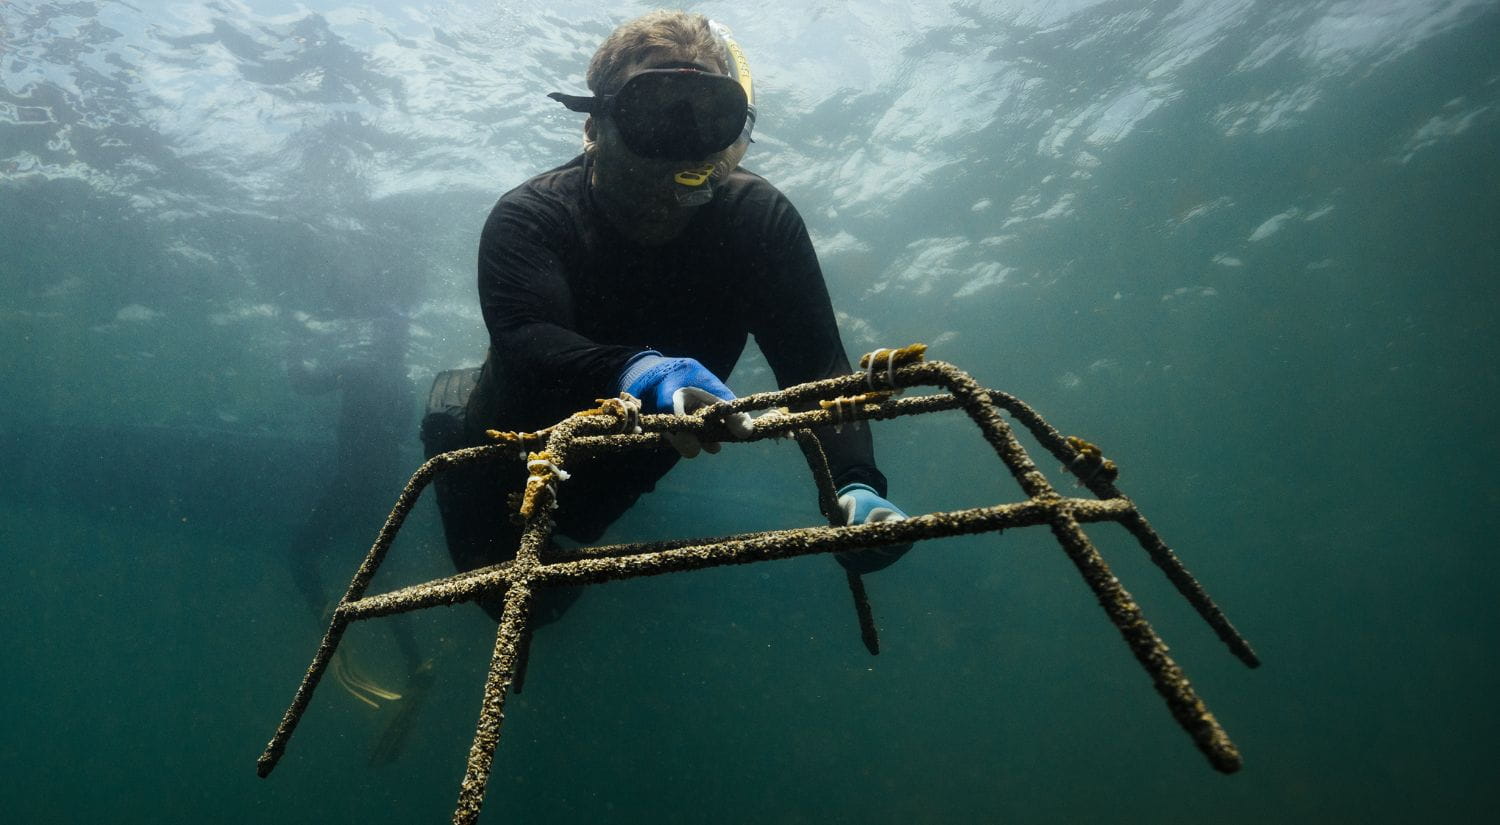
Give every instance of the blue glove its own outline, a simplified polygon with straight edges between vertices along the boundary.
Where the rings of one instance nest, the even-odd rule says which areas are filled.
[[[617,390],[629,393],[642,401],[643,412],[649,414],[670,414],[675,412],[673,396],[678,389],[691,386],[705,390],[718,400],[733,401],[736,397],[715,375],[694,358],[667,358],[652,349],[636,354],[626,365],[617,382]]]
[[[867,485],[859,483],[851,483],[838,490],[838,501],[846,516],[846,524],[852,525],[906,520],[906,514]],[[860,574],[872,573],[891,565],[912,548],[912,543],[906,543],[882,546],[835,554],[836,559],[848,571]]]
[[[668,358],[655,351],[647,350],[628,361],[617,382],[618,389],[641,399],[644,413],[688,415],[701,408],[722,402],[735,400],[736,396],[710,371],[694,358]],[[715,442],[700,442],[694,434],[670,433],[668,439],[683,457],[693,458],[703,450],[713,453],[719,452],[719,444]],[[746,437],[751,433],[751,419],[746,413],[735,413],[725,417],[724,423],[735,436]]]

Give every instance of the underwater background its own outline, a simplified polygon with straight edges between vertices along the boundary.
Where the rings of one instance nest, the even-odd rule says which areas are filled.
[[[1457,822],[1487,819],[1496,805],[1497,667],[1497,280],[1500,259],[1500,5],[1488,0],[842,2],[687,3],[733,28],[754,69],[760,117],[747,165],[787,192],[813,233],[850,355],[915,341],[1106,450],[1130,495],[1262,656],[1256,671],[1236,661],[1118,526],[1088,530],[1245,756],[1238,775],[1215,773],[1177,725],[1065,556],[1042,528],[927,543],[867,582],[883,644],[878,658],[864,652],[837,565],[820,556],[598,586],[534,639],[525,691],[510,698],[483,822]],[[0,815],[8,822],[434,822],[449,818],[472,735],[495,625],[468,604],[354,626],[345,640],[366,677],[401,693],[406,678],[393,629],[402,625],[432,662],[432,680],[399,752],[371,758],[406,698],[372,707],[325,679],[277,772],[259,780],[254,763],[290,700],[323,628],[298,592],[289,553],[333,480],[340,422],[376,415],[297,388],[287,368],[369,356],[382,318],[405,319],[398,438],[367,441],[393,465],[324,524],[320,570],[331,599],[343,589],[419,453],[417,408],[437,370],[479,364],[486,342],[474,289],[474,255],[483,218],[499,194],[578,152],[581,121],[543,95],[582,91],[587,58],[612,27],[652,4],[573,2],[45,2],[0,2],[0,748]],[[611,532],[623,541],[819,523],[802,458],[783,443],[742,446],[683,464]],[[948,414],[875,425],[877,451],[895,502],[914,514],[1018,499],[1019,491],[966,420]],[[450,574],[433,503],[424,498],[371,592]],[[754,348],[728,381],[741,394],[775,386]]]

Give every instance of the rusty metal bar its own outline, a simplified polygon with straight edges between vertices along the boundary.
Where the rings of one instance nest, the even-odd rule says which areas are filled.
[[[825,453],[815,434],[810,430],[796,430],[794,436],[803,453],[812,474],[817,491],[820,510],[831,526],[841,526],[844,522],[844,515],[837,501],[837,493]],[[879,638],[868,596],[861,575],[849,570],[845,570],[847,584],[849,588],[862,641],[871,655],[879,655]]]
[[[261,777],[273,770],[350,622],[504,594],[504,607],[454,822],[476,821],[500,734],[506,690],[518,688],[530,636],[528,622],[535,588],[598,582],[1046,524],[1078,570],[1180,724],[1219,771],[1233,772],[1241,766],[1239,753],[1080,525],[1113,520],[1126,528],[1238,657],[1253,667],[1259,662],[1253,651],[1134,505],[1113,483],[1118,469],[1091,443],[1062,436],[1029,407],[1012,396],[982,387],[951,364],[921,361],[921,347],[868,355],[865,372],[744,397],[693,416],[631,416],[613,399],[534,434],[497,434],[503,444],[461,450],[431,458],[412,476],[340,602],[292,702],[257,765]],[[551,530],[550,510],[570,459],[664,446],[667,432],[689,432],[723,442],[794,436],[805,454],[828,526],[766,531],[723,537],[609,545],[563,551],[547,549]],[[973,421],[1026,495],[1023,501],[915,516],[903,521],[844,526],[825,455],[810,428],[944,411],[961,410]],[[526,523],[515,560],[376,595],[363,595],[419,494],[439,471],[474,463],[516,458],[520,445],[545,445],[527,458],[531,474],[522,508]],[[1095,495],[1095,499],[1062,497],[1033,463],[1000,412],[1008,412]],[[820,403],[832,406],[760,417],[748,439],[737,439],[722,426],[723,414]],[[871,653],[879,652],[874,622],[860,577],[848,575],[864,642]],[[949,394],[894,398],[891,392],[916,385],[943,387]],[[638,423],[639,432],[621,432]]]
[[[504,719],[504,708],[506,692],[515,673],[529,615],[532,598],[530,588],[522,583],[510,588],[507,592],[483,695],[480,714],[453,818],[454,825],[470,825],[477,822]]]

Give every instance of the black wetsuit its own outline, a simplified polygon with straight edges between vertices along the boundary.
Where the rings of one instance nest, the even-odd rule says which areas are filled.
[[[489,356],[465,412],[465,442],[483,443],[483,429],[537,430],[618,391],[616,383],[628,359],[649,348],[669,357],[693,357],[726,382],[752,334],[782,387],[850,372],[816,255],[800,216],[785,196],[761,177],[739,169],[718,185],[713,202],[699,208],[684,231],[666,245],[644,247],[622,237],[597,208],[587,182],[592,165],[581,156],[506,193],[492,210],[482,234],[478,262],[480,303],[490,336]],[[573,478],[562,486],[556,518],[559,533],[591,543],[678,461],[678,454],[667,449],[617,456],[586,466],[569,466]],[[515,553],[514,528],[504,529],[505,494],[520,489],[527,473],[516,464],[501,472],[454,479],[439,489],[451,551],[460,570],[504,560]],[[887,481],[875,466],[869,428],[819,431],[837,486],[862,481],[884,496]]]

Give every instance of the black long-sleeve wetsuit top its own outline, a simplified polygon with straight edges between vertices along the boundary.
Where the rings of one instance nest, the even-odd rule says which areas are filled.
[[[816,255],[800,215],[784,195],[760,176],[738,169],[717,185],[714,200],[698,209],[683,233],[663,246],[643,247],[621,236],[595,204],[588,182],[593,164],[581,156],[502,195],[486,221],[479,250],[478,289],[492,348],[469,411],[470,427],[534,431],[613,394],[626,361],[646,349],[671,357],[693,357],[726,382],[752,334],[782,387],[850,372]],[[629,454],[586,472],[576,471],[563,489],[557,518],[560,530],[589,542],[677,462],[676,452],[664,450],[649,455]],[[819,432],[836,485],[864,482],[885,496],[887,482],[875,465],[868,427],[848,427],[838,434],[828,427]]]

